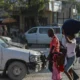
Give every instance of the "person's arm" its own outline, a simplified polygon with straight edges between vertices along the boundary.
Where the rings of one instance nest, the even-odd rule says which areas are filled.
[[[52,53],[54,49],[54,47],[53,45],[50,51],[50,53]]]
[[[69,38],[70,37],[65,37],[67,42],[69,43],[73,43],[72,42]]]
[[[47,58],[48,61],[50,58],[51,58],[53,50],[54,50],[54,46],[53,45]]]

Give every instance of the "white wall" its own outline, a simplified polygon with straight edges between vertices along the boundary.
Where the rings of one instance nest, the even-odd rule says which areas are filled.
[[[76,1],[80,2],[80,0],[76,0]]]

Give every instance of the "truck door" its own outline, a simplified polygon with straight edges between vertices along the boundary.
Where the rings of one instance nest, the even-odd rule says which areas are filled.
[[[60,42],[62,39],[62,33],[61,28],[57,27],[52,28],[54,29],[56,37],[57,36]]]
[[[38,39],[38,43],[41,44],[49,44],[51,39],[51,38],[48,37],[48,30],[51,28],[46,28],[42,27],[44,28],[39,28]]]

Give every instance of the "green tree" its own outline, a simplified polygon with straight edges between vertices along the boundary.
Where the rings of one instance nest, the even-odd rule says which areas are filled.
[[[27,16],[32,17],[33,17],[36,25],[39,25],[39,21],[38,17],[43,15],[44,10],[46,2],[45,0],[29,0],[28,9],[24,11],[27,11],[24,13],[23,11],[23,14],[26,14],[27,12]]]
[[[44,11],[45,5],[48,1],[49,0],[15,0],[12,2],[11,0],[7,0],[3,1],[5,0],[0,0],[0,8],[1,8],[8,12],[12,12],[17,11],[19,15],[27,15],[25,16],[29,17],[30,20],[33,16],[35,22],[37,22],[34,24],[38,25],[38,18],[40,15],[41,17]]]

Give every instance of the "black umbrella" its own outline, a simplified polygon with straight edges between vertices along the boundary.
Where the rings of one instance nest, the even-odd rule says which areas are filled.
[[[62,27],[62,28],[64,31],[66,35],[70,35],[78,33],[80,30],[80,21],[74,20],[75,19],[70,19],[66,21],[65,21]]]

